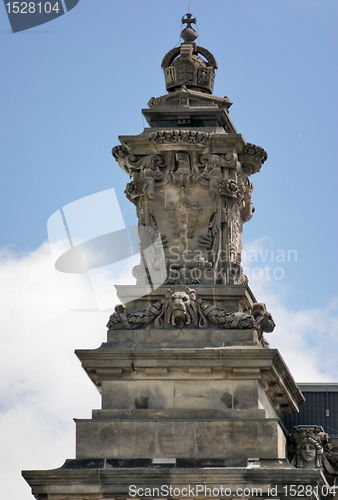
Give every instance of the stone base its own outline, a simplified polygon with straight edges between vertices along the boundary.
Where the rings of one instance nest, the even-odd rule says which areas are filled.
[[[239,329],[215,329],[211,328],[203,329],[191,328],[177,329],[179,328],[165,329],[157,329],[120,330],[110,330],[107,335],[108,343],[113,345],[114,348],[131,349],[136,347],[153,348],[155,346],[159,348],[172,347],[203,347],[250,346],[261,345],[256,330],[252,329],[243,330]]]
[[[153,420],[121,420],[117,421],[101,420],[76,420],[76,459],[101,458],[117,458],[121,459],[142,458],[217,458],[224,459],[233,458],[237,459],[258,456],[262,458],[285,458],[286,439],[277,419],[264,419],[264,410],[261,410],[262,418],[257,418],[217,420],[169,420],[165,419]]]
[[[306,496],[302,493],[306,486],[314,492],[319,491],[319,496],[313,494],[310,498],[323,498],[323,493],[330,488],[321,470],[315,469],[310,470],[293,468],[286,460],[260,460],[256,458],[235,466],[219,460],[172,460],[169,464],[159,460],[108,460],[102,459],[80,460],[69,460],[59,469],[43,471],[24,471],[23,476],[32,488],[32,492],[37,500],[105,500],[139,498],[193,498],[201,500],[208,498],[226,498],[230,500],[242,498],[295,498],[295,492],[300,494],[297,498]]]
[[[266,459],[285,459],[286,438],[278,419],[287,411],[298,408],[302,396],[276,350],[253,347],[210,347],[198,348],[192,343],[190,348],[177,347],[147,348],[142,344],[131,349],[123,345],[109,343],[96,350],[76,351],[85,369],[102,393],[102,410],[94,410],[92,420],[76,420],[77,434],[76,459],[102,458],[107,459],[157,458],[174,459],[247,459],[251,457],[260,457]]]

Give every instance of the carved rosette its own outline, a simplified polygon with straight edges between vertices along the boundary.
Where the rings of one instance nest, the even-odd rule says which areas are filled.
[[[242,284],[248,282],[241,269],[241,236],[243,223],[251,219],[254,211],[251,196],[253,187],[248,178],[251,172],[248,158],[256,161],[264,161],[266,154],[262,148],[248,144],[241,153],[246,166],[243,167],[238,155],[233,149],[222,154],[210,152],[213,137],[205,132],[197,130],[161,130],[148,134],[148,154],[133,153],[123,146],[116,146],[112,152],[119,165],[132,179],[125,189],[126,196],[136,207],[139,226],[152,228],[156,237],[160,234],[163,242],[167,272],[167,284]],[[141,249],[149,245],[149,238],[146,242],[141,240]]]

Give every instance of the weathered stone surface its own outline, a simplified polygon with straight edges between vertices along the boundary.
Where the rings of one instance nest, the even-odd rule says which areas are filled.
[[[156,438],[157,450],[157,457],[170,457],[174,458],[181,457],[192,457],[196,456],[195,428],[196,424],[194,421],[168,421],[162,420],[157,423]]]
[[[216,409],[233,408],[232,402],[224,402],[224,394],[230,394],[232,400],[232,381],[216,380],[209,381],[197,380],[190,380],[188,381],[175,381],[175,408],[195,409],[204,408],[211,408]]]
[[[157,380],[133,379],[117,381],[113,380],[102,380],[102,410],[173,410],[177,409],[196,410],[210,409],[219,410],[232,409],[237,410],[255,410],[264,409],[266,416],[277,418],[276,410],[263,391],[258,379],[254,380],[243,379],[245,380],[218,379],[214,377],[208,377],[211,373],[205,370],[197,369],[190,369],[188,373],[180,378],[169,380],[160,380],[161,375],[157,373]]]
[[[313,470],[296,469],[285,460],[268,460],[245,461],[239,466],[234,466],[235,460],[229,462],[224,460],[221,465],[218,461],[205,460],[201,465],[199,461],[183,461],[177,460],[175,464],[170,465],[154,466],[145,460],[142,465],[137,465],[137,460],[132,461],[96,460],[91,461],[81,460],[67,460],[62,468],[46,471],[26,471],[22,474],[31,485],[33,493],[38,500],[53,500],[83,498],[94,500],[100,500],[104,498],[130,498],[129,488],[131,484],[141,488],[160,488],[164,485],[182,489],[188,486],[202,485],[211,491],[215,488],[230,488],[231,493],[227,498],[231,499],[243,497],[243,489],[249,489],[253,496],[266,498],[271,496],[271,487],[275,487],[274,498],[285,498],[285,491],[289,492],[291,484],[297,492],[303,485],[309,485],[314,492],[316,487],[321,491],[329,486],[320,470]],[[203,490],[197,497],[202,499],[211,496],[208,490]],[[158,497],[154,491],[154,498]],[[261,487],[261,492],[256,489]]]
[[[239,409],[244,408],[253,408],[257,407],[258,401],[258,388],[259,384],[254,380],[246,380],[244,384],[243,381],[233,381],[233,393],[234,407]]]
[[[285,458],[286,439],[279,426],[278,419],[257,419],[244,420],[174,420],[142,421],[130,420],[126,421],[76,420],[76,459],[103,458],[118,458],[122,459],[141,458],[233,458],[249,458],[256,454],[261,458]]]
[[[136,348],[142,346],[152,348],[156,345],[158,348],[171,347],[202,347],[206,346],[213,347],[237,346],[241,345],[246,346],[256,346],[260,344],[257,333],[254,329],[238,330],[228,329],[224,330],[216,329],[195,329],[172,329],[168,330],[160,329],[149,329],[145,330],[141,329],[133,330],[109,330],[107,336],[108,343],[118,347],[127,347],[123,344],[129,344],[128,348]]]
[[[273,457],[280,458],[285,458],[285,448],[286,440],[282,433],[278,431],[279,425],[275,420],[266,420],[257,422],[249,421],[237,422],[239,421],[221,422],[205,422],[201,425],[196,425],[196,439],[201,456],[216,457],[252,457],[255,451],[260,457],[267,458]]]
[[[215,409],[205,408],[176,408],[163,410],[153,409],[133,409],[123,410],[117,409],[101,410],[93,410],[92,415],[93,420],[151,420],[168,419],[172,420],[176,419],[181,420],[192,420],[196,419],[201,420],[203,419],[208,420],[212,419],[216,420],[229,419],[258,419],[256,418],[262,419],[266,417],[266,411],[262,409],[241,409],[241,410],[230,408]]]
[[[102,409],[127,409],[131,408],[142,409],[162,409],[174,407],[174,385],[173,381],[143,380],[135,381],[102,381]]]
[[[153,457],[157,456],[157,444],[155,439],[157,428],[157,422],[152,422],[130,421],[108,422],[104,421],[96,422],[92,420],[87,421],[83,420],[75,420],[76,424],[76,458],[140,458]]]
[[[174,394],[182,401],[184,386],[183,381],[193,381],[200,390],[200,402],[203,409],[203,397],[207,398],[208,389],[203,392],[201,382],[215,383],[214,394],[219,389],[219,401],[223,398],[222,404],[229,405],[229,397],[223,393],[231,394],[232,402],[240,408],[264,408],[271,417],[281,416],[285,413],[298,410],[298,405],[302,403],[303,398],[277,350],[260,348],[256,346],[239,348],[230,347],[216,348],[198,348],[192,343],[190,348],[174,347],[150,349],[142,346],[130,348],[107,344],[96,350],[76,351],[86,372],[102,393],[104,409],[108,406],[107,401],[112,401],[113,389],[109,389],[109,381],[138,381],[143,380],[156,381],[158,390],[167,395],[162,401],[170,401],[167,390],[168,385],[164,384],[162,390],[160,381],[168,383],[182,381],[178,389],[173,385]],[[150,397],[150,393],[140,391],[137,396]],[[130,391],[136,397],[137,391]],[[130,395],[130,402],[134,401]],[[173,399],[175,405],[175,395]],[[134,404],[130,407],[135,408]]]

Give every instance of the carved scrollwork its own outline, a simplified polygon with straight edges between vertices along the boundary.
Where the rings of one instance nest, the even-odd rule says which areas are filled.
[[[143,172],[150,169],[153,173],[153,175],[157,180],[161,179],[162,175],[158,167],[162,167],[166,164],[164,158],[157,154],[152,154],[142,157],[144,158],[138,159],[133,154],[128,154],[125,158],[125,166],[132,175],[136,172]]]
[[[123,163],[123,169],[131,176],[138,174],[131,183],[127,184],[125,192],[128,199],[133,202],[137,198],[146,194],[149,199],[153,199],[155,187],[154,188],[155,181],[159,181],[164,177],[159,167],[163,167],[165,163],[164,159],[159,155],[148,155],[138,160],[134,155],[129,154],[124,156],[122,160],[120,160],[120,164]]]
[[[207,153],[209,154],[205,154],[201,155],[200,160],[201,165],[205,166],[206,167],[212,166],[213,167],[221,167],[223,164],[222,158],[219,156],[215,154]]]
[[[231,169],[235,169],[238,173],[240,165],[240,164],[238,160],[238,157],[236,153],[231,153],[229,152],[223,155],[224,161],[224,166]]]
[[[221,164],[221,159],[217,155],[209,154],[204,154],[206,155],[201,155],[200,160],[199,158],[200,163],[197,168],[203,168],[203,170],[197,175],[193,178],[196,180],[204,179],[209,180],[214,173],[214,167],[220,166]]]
[[[204,169],[198,174],[193,176],[193,180],[209,180],[209,190],[214,195],[218,194],[233,197],[237,197],[238,193],[238,189],[237,182],[233,179],[226,179],[222,178],[221,169],[226,166],[226,167],[230,168],[230,163],[232,167],[232,159],[235,157],[235,162],[237,165],[237,155],[227,154],[224,158],[218,155],[212,154],[203,154],[200,158],[198,167]]]
[[[112,149],[112,154],[115,159],[118,163],[121,168],[132,177],[136,173],[140,173],[147,172],[148,169],[152,173],[147,175],[151,175],[154,179],[159,180],[163,177],[159,167],[165,167],[165,161],[163,157],[157,154],[151,154],[144,156],[140,158],[130,153],[125,147],[121,146],[117,146]]]

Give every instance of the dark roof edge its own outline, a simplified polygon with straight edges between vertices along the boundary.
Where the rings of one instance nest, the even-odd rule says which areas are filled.
[[[302,392],[338,392],[338,382],[333,382],[331,383],[297,383]]]

